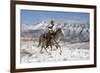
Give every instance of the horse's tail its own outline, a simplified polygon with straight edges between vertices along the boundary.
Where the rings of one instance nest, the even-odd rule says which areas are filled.
[[[39,38],[39,41],[38,48],[41,44],[41,35]]]

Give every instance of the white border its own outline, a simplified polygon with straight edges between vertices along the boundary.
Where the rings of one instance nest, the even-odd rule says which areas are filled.
[[[93,9],[78,8],[74,8],[64,7],[57,7],[43,6],[39,6],[31,5],[33,6],[29,5],[16,5],[16,66],[17,70],[19,67],[20,69],[23,68],[33,68],[46,67],[61,66],[66,66],[81,65],[94,64],[94,32],[93,34],[94,30],[94,13]],[[20,41],[20,11],[21,9],[34,10],[44,10],[48,11],[46,10],[53,11],[58,11],[73,12],[86,12],[90,13],[90,26],[91,24],[90,29],[90,60],[82,61],[71,61],[61,62],[57,62],[43,63],[32,63],[24,64],[20,64],[20,43],[19,45]]]

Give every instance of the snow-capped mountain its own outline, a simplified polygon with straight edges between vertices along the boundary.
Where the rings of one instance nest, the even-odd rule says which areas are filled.
[[[62,28],[63,27],[65,35],[64,40],[73,42],[74,40],[74,42],[77,41],[89,41],[89,24],[83,21],[67,21],[65,22],[55,21],[55,24],[56,28]],[[43,21],[41,22],[36,24],[30,25],[26,24],[22,24],[22,35],[24,36],[28,35],[27,36],[31,35],[30,36],[36,37],[34,38],[40,37],[38,36],[44,33],[47,33],[48,31],[48,26],[50,23],[50,21]]]
[[[34,26],[32,25],[27,24],[23,24],[22,23],[21,28],[22,31],[33,30]]]
[[[47,29],[47,28],[49,24],[50,23],[48,23],[44,21],[41,22],[36,24],[31,25],[33,24],[22,24],[21,30],[23,31],[30,30],[40,30],[45,29],[43,30]]]
[[[55,21],[55,24],[56,28],[60,28],[64,27],[64,29],[66,29],[70,27],[88,27],[89,25],[84,21],[76,21],[72,20],[74,21],[70,20],[66,20],[65,22]],[[47,28],[50,24],[50,21],[46,21],[44,20],[39,23],[35,24],[22,24],[22,30],[34,30],[47,29]]]
[[[33,29],[35,30],[42,29],[46,29],[49,24],[47,22],[43,21],[38,24],[34,25]]]

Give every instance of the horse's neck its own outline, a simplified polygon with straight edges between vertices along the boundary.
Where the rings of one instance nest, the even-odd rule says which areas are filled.
[[[55,32],[55,36],[58,36],[60,33],[58,30]]]

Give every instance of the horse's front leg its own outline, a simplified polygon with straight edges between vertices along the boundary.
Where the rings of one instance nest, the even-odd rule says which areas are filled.
[[[60,51],[60,55],[62,55],[62,53],[61,46],[59,44],[60,48],[59,47]]]
[[[60,51],[60,55],[62,55],[62,52],[61,47],[57,42],[56,44],[56,48],[58,49],[59,47]]]
[[[51,53],[49,51],[48,53],[47,46],[45,49],[48,54],[51,55]]]
[[[52,52],[52,50],[53,40],[51,40],[49,44],[49,45],[51,49]]]
[[[50,44],[51,52],[52,50],[52,44]]]

